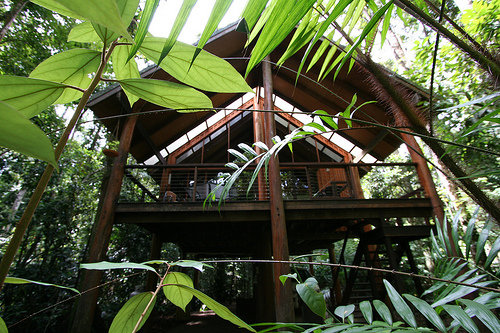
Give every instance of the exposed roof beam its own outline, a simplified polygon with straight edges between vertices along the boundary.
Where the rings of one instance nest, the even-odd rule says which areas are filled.
[[[353,163],[357,163],[375,148],[389,133],[389,131],[385,129],[381,130],[376,136],[362,151],[359,155],[354,158]]]

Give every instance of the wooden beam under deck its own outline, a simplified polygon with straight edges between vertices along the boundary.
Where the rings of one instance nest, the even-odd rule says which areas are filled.
[[[227,202],[221,206],[220,211],[217,205],[205,207],[199,202],[143,203],[118,203],[115,211],[115,223],[143,224],[158,223],[196,223],[233,222],[264,222],[270,219],[269,205],[268,201],[250,201],[248,202]],[[432,206],[429,199],[425,198],[415,199],[370,199],[304,200],[284,201],[284,206],[287,222],[296,221],[324,221],[381,218],[400,217],[429,217],[432,213]]]

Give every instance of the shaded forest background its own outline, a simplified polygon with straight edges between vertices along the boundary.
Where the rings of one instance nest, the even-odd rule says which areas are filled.
[[[112,133],[106,133],[88,111],[62,156],[59,172],[55,173],[32,222],[10,275],[75,287],[78,276],[78,267],[84,255],[97,206],[103,169],[106,162],[101,149],[114,140]],[[433,132],[439,138],[500,152],[499,127],[495,122],[483,122],[470,134],[464,135],[465,131],[486,115],[497,110],[500,103],[498,96],[470,106],[453,108],[458,105],[494,94],[498,83],[449,42],[441,40],[437,58],[434,82],[434,111]],[[0,43],[0,74],[27,76],[37,64],[57,52],[81,46],[77,43],[65,41],[76,20],[65,18],[27,1],[5,1],[0,11],[3,38]],[[431,69],[436,34],[408,15],[395,10],[392,14],[386,45],[394,55],[381,60],[383,65],[425,88],[430,86]],[[14,227],[45,166],[43,162],[0,148],[0,251],[3,252]],[[481,44],[497,57],[500,40],[500,1],[475,1],[471,10],[462,11],[450,0],[446,13]],[[7,286],[1,296],[3,318],[10,323],[14,323],[69,297],[69,293],[55,289],[32,286],[15,287]],[[448,151],[487,194],[498,204],[500,197],[500,157],[450,145]],[[150,234],[132,225],[121,225],[114,228],[108,256],[110,261],[143,261],[148,259]],[[139,275],[123,278],[124,272],[114,272],[107,275],[106,281],[115,281],[105,286],[100,306],[105,319],[109,320],[133,291],[141,286],[144,276]],[[238,278],[248,267],[234,264],[217,266],[214,271],[205,275],[202,286],[208,294],[217,295],[222,301],[245,291]],[[393,169],[393,172],[372,172],[363,179],[365,193],[372,197],[386,197],[395,191],[391,184],[404,184],[410,188],[417,186],[415,177]],[[476,206],[453,180],[448,179],[433,168],[443,201],[452,212],[462,209],[465,221],[471,216]],[[23,329],[44,327],[48,331],[55,330],[57,325],[63,325],[72,302],[65,302],[41,313],[20,325]],[[64,110],[51,107],[33,120],[55,143],[65,123]],[[164,259],[177,260],[181,254],[174,245],[168,243],[163,250]],[[328,284],[328,271],[316,270],[320,285]],[[390,156],[389,161],[405,161],[410,158],[403,151]],[[430,15],[438,19],[438,15],[422,0],[417,4]],[[10,26],[13,9],[23,5]],[[437,159],[428,152],[428,157],[442,168]],[[127,188],[122,193],[123,197],[135,188]],[[355,246],[350,244],[350,252],[354,252]],[[64,105],[71,110],[75,105]],[[482,213],[480,220],[487,220]],[[165,307],[166,313],[173,310]],[[427,269],[422,261],[422,268]]]

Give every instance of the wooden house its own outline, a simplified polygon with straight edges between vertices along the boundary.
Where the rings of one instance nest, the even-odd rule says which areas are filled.
[[[394,124],[394,110],[390,110],[368,77],[369,73],[361,62],[356,62],[348,74],[345,66],[334,82],[331,74],[318,84],[317,79],[321,66],[321,60],[295,82],[296,74],[304,50],[300,51],[278,68],[275,64],[286,48],[285,42],[273,51],[270,57],[248,75],[247,81],[256,94],[207,93],[218,112],[176,113],[140,100],[130,107],[119,85],[94,96],[89,106],[97,117],[120,141],[119,149],[103,187],[99,215],[96,219],[87,260],[93,262],[104,260],[113,223],[133,223],[145,228],[153,234],[152,257],[156,257],[163,242],[174,242],[191,258],[243,258],[289,260],[290,255],[306,254],[316,249],[330,249],[331,261],[335,260],[332,243],[354,237],[360,240],[354,263],[341,263],[358,265],[364,260],[368,266],[376,264],[376,251],[383,248],[389,260],[389,269],[396,269],[405,251],[412,268],[416,268],[407,242],[428,236],[430,226],[388,225],[388,219],[442,217],[442,209],[426,163],[413,136],[393,131],[386,127]],[[227,149],[238,149],[238,144],[262,141],[271,147],[274,135],[282,137],[311,120],[310,113],[321,109],[335,116],[348,106],[356,93],[358,106],[367,101],[378,101],[365,106],[354,114],[355,118],[368,123],[354,122],[350,129],[343,120],[338,121],[339,130],[313,136],[293,144],[293,151],[285,150],[269,163],[268,183],[261,174],[247,195],[246,188],[251,170],[243,175],[226,196],[223,205],[204,206],[204,199],[220,182],[220,174],[231,170],[224,165],[235,160]],[[253,291],[258,320],[291,320],[293,316],[290,287],[281,287],[278,276],[289,272],[289,264],[260,265],[259,275],[261,290]],[[359,180],[373,167],[409,167],[417,173],[423,189],[421,197],[411,193],[401,198],[365,199]],[[205,47],[207,51],[225,59],[240,72],[244,72],[250,50],[244,48],[247,36],[237,31],[233,25],[216,33]],[[90,325],[95,307],[97,291],[85,293],[80,302],[80,325]],[[357,270],[351,270],[346,286],[330,286],[336,293],[332,298],[338,303],[352,302],[352,290]],[[414,163],[383,163],[384,159],[404,143],[408,145]],[[426,97],[426,93],[404,80],[392,77],[399,88],[415,103]],[[133,182],[143,194],[125,201],[120,199],[120,190],[124,182]],[[81,289],[86,290],[97,286],[101,277],[100,272],[86,271],[83,275]],[[153,66],[142,73],[143,77],[174,80],[162,70]],[[369,275],[374,295],[380,294],[379,276]],[[134,165],[125,164],[129,153],[138,162]],[[338,269],[332,269],[334,281],[338,276]],[[277,112],[261,112],[252,110],[273,110]],[[367,122],[374,122],[384,126],[373,126]]]

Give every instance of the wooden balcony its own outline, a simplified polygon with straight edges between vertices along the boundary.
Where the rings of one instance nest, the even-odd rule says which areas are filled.
[[[258,200],[260,191],[266,192],[265,188],[259,189],[256,181],[247,194],[248,180],[252,171],[243,176],[242,184],[235,184],[233,189],[222,203],[215,202],[210,205],[204,201],[209,191],[214,190],[218,175],[229,170],[222,165],[199,165],[149,166],[128,166],[130,184],[123,187],[122,197],[115,209],[115,223],[128,223],[140,225],[159,235],[163,241],[176,243],[186,252],[202,254],[235,255],[251,256],[256,254],[264,240],[262,235],[269,235],[270,223],[270,204],[265,195],[265,200]],[[428,198],[413,198],[363,199],[356,191],[358,168],[364,170],[375,167],[403,166],[413,168],[411,163],[382,164],[326,163],[297,164],[282,164],[281,171],[284,205],[290,252],[298,253],[328,246],[333,242],[344,238],[346,230],[351,230],[351,236],[356,237],[365,224],[375,225],[389,218],[403,218],[428,217],[432,215],[432,205]],[[133,188],[140,194],[134,196]]]

